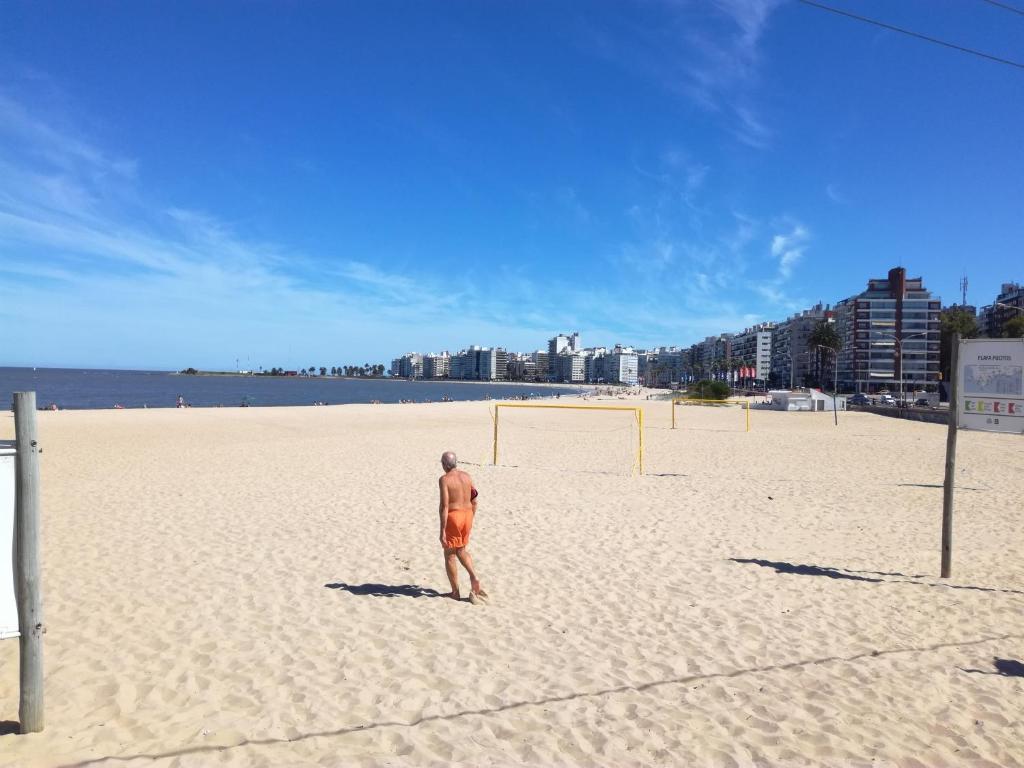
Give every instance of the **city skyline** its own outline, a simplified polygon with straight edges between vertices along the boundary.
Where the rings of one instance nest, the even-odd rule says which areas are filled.
[[[959,279],[970,276],[969,304],[985,305],[1014,274],[1024,240],[1024,162],[1007,127],[1024,119],[1021,75],[1013,69],[779,0],[725,0],[704,4],[494,4],[296,6],[184,5],[185,11],[114,4],[93,8],[14,2],[0,7],[0,365],[229,369],[233,365],[303,367],[312,359],[348,364],[489,341],[526,351],[557,329],[579,329],[590,344],[687,345],[849,296],[895,264],[924,279],[946,305],[960,300]],[[1000,55],[1014,51],[1020,39],[996,6],[935,8],[920,0],[894,6],[873,0],[857,8],[892,23]]]

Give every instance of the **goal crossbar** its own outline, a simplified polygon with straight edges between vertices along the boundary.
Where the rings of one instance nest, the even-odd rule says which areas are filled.
[[[644,437],[644,416],[642,407],[628,406],[574,405],[521,403],[495,403],[493,415],[493,463],[497,466],[498,456],[499,412],[501,408],[557,409],[570,410],[630,411],[635,414],[638,432],[638,440],[637,463],[639,474],[643,475]]]
[[[674,398],[672,401],[672,429],[676,429],[677,425],[676,414],[676,408],[677,404],[716,404],[739,405],[744,407],[745,413],[745,431],[750,432],[750,400],[733,399],[719,400],[692,398]]]

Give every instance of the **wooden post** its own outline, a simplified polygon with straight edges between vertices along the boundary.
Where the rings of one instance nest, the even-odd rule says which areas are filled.
[[[951,574],[952,521],[955,478],[956,450],[958,427],[958,400],[959,394],[958,365],[960,334],[955,332],[952,339],[950,402],[946,450],[941,541],[941,578],[949,578]]]
[[[36,397],[34,392],[15,392],[13,399],[16,439],[15,528],[14,546],[15,552],[15,586],[20,632],[20,690],[19,713],[20,733],[24,734],[42,731],[44,726],[43,646],[42,637],[45,631],[42,612],[40,566],[40,500],[38,455],[39,451],[36,426]]]
[[[497,466],[498,452],[498,429],[499,405],[496,404],[494,410],[493,441],[493,464]]]
[[[672,429],[676,429],[676,401],[673,397],[672,404]]]

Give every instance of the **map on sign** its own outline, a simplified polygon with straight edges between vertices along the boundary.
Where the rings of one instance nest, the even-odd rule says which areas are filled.
[[[984,396],[1005,396],[1019,398],[1024,396],[1024,367],[1010,364],[968,364],[964,366],[963,383],[965,394]]]

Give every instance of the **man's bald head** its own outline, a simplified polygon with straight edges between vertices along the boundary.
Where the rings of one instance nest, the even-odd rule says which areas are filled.
[[[442,454],[441,461],[443,469],[447,472],[457,468],[457,458],[455,453],[451,451],[447,451]]]

